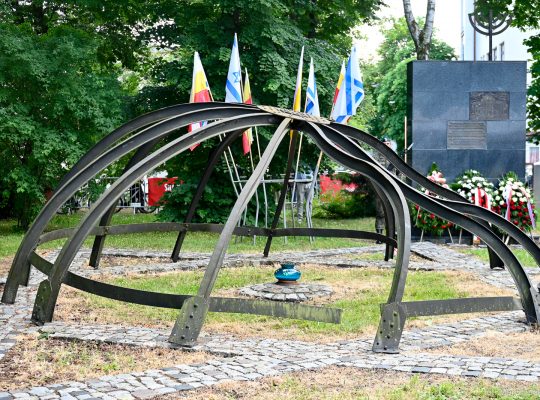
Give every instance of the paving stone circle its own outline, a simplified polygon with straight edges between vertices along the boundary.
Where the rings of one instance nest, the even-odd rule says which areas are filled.
[[[302,282],[286,284],[274,282],[275,283],[263,283],[249,286],[239,289],[239,293],[240,295],[277,301],[290,302],[303,302],[318,297],[327,297],[333,295],[333,290],[330,286],[321,284],[309,283],[310,282],[302,283]]]

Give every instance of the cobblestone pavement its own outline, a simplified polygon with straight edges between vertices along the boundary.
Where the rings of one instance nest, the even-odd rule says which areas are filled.
[[[508,333],[523,332],[528,329],[521,312],[508,312],[490,316],[476,318],[448,324],[441,324],[431,327],[419,329],[405,330],[403,334],[400,349],[404,351],[420,350],[452,345],[476,338],[483,335],[487,330]],[[91,340],[100,342],[149,347],[177,348],[177,346],[167,341],[170,332],[166,330],[112,325],[93,325],[79,326],[58,322],[52,322],[41,328],[34,327],[30,329],[49,333],[49,337],[61,339],[73,339],[85,341]],[[247,341],[215,335],[206,338],[203,333],[202,338],[203,344],[192,349],[204,351],[220,355],[233,356],[256,351],[258,344],[251,347],[246,345]],[[370,349],[373,341],[373,337],[363,337],[355,340],[343,341],[335,344],[341,348],[360,348],[365,351]]]
[[[240,295],[277,301],[296,302],[300,302],[312,299],[318,297],[326,297],[332,295],[333,291],[331,287],[326,285],[310,283],[281,284],[280,283],[270,282],[240,288],[238,292]]]
[[[217,358],[198,365],[180,365],[134,373],[106,376],[84,382],[69,382],[0,393],[0,400],[15,398],[82,400],[95,398],[116,399],[149,398],[168,393],[178,392],[228,381],[242,381],[295,371],[320,369],[330,365],[411,372],[507,379],[540,382],[540,364],[515,359],[425,354],[423,350],[460,343],[482,336],[489,330],[506,333],[521,332],[529,329],[523,322],[523,312],[507,312],[453,323],[436,325],[421,329],[406,329],[401,343],[401,353],[396,355],[371,353],[372,337],[367,337],[324,344],[298,341],[257,338],[241,339],[215,335],[205,337],[192,351],[206,351],[226,358]],[[15,305],[0,305],[0,320],[4,328],[0,334],[0,359],[14,345],[18,334],[42,329],[57,338],[98,341],[152,347],[174,347],[167,341],[168,331],[136,327],[122,327],[114,325],[94,325],[76,326],[56,321],[40,328],[28,324],[37,284],[44,276],[33,271],[29,287],[21,289]],[[424,242],[413,244],[412,251],[419,256],[409,267],[414,270],[462,270],[472,272],[489,284],[513,289],[513,283],[507,271],[493,271],[485,264],[444,246]],[[370,246],[361,248],[273,254],[268,260],[256,255],[227,255],[225,266],[273,264],[283,261],[347,267],[369,267],[392,268],[393,262],[373,262],[353,258],[364,253],[373,253],[382,251],[382,246]],[[126,267],[108,267],[98,271],[85,266],[89,253],[85,250],[78,255],[71,270],[85,276],[168,271],[203,268],[210,254],[184,253],[182,261],[178,264],[158,262]],[[116,256],[167,257],[165,253],[136,251],[115,251]],[[540,278],[536,270],[530,270],[534,281]],[[53,260],[57,253],[50,252],[47,256]]]

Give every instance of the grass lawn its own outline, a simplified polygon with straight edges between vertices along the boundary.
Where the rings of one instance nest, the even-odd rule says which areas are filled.
[[[489,400],[497,399],[512,400],[540,400],[540,385],[502,380],[493,381],[482,379],[451,378],[434,374],[421,376],[381,370],[366,370],[349,368],[331,367],[316,371],[310,371],[265,378],[254,382],[244,382],[240,385],[236,382],[225,383],[209,388],[201,389],[189,394],[192,400],[227,400],[232,399],[243,400],[254,399],[263,400],[280,399],[303,400],[407,400],[415,399],[430,400],[464,399]],[[180,395],[166,395],[165,400],[179,399]]]
[[[315,282],[331,285],[335,292],[331,298],[311,302],[344,309],[341,325],[249,315],[218,313],[210,313],[204,328],[207,332],[258,335],[271,333],[281,337],[300,337],[304,340],[320,340],[351,336],[372,328],[377,324],[380,316],[379,305],[385,302],[391,285],[392,272],[378,269],[344,269],[304,265],[301,269],[303,282]],[[123,303],[80,292],[66,288],[60,296],[55,319],[81,322],[120,323],[130,325],[171,326],[178,315],[178,311]],[[487,290],[486,296],[501,294],[500,290],[484,285],[468,274],[452,272],[418,272],[409,272],[405,295],[405,300],[441,299],[472,296],[479,290]],[[196,294],[203,271],[185,271],[152,276],[144,275],[111,278],[109,282],[121,286],[149,291],[184,294]],[[273,276],[274,266],[221,269],[212,295],[232,297],[236,295],[236,289],[251,284],[275,281]]]
[[[489,257],[487,249],[484,247],[456,247],[453,249],[462,253],[471,255],[475,257],[484,262],[489,263]],[[522,249],[517,249],[513,248],[512,250],[514,254],[518,259],[520,263],[524,266],[531,267],[536,267],[537,265],[534,259],[526,250]]]
[[[172,251],[177,236],[175,232],[157,232],[151,233],[108,236],[106,246],[116,248],[130,248]],[[275,238],[272,243],[272,251],[321,249],[332,248],[363,246],[366,242],[354,239],[330,238],[324,238],[316,239],[312,245],[307,237],[289,237],[287,243],[281,238]],[[14,255],[23,237],[24,233],[16,229],[15,220],[0,220],[0,258]],[[369,218],[342,220],[313,219],[314,227],[323,228],[332,228],[353,229],[374,231],[374,218]],[[183,245],[183,251],[211,252],[218,238],[218,234],[199,232],[194,232],[187,235]],[[246,238],[232,239],[229,251],[234,252],[262,252],[267,238],[258,237],[254,246],[252,239]],[[112,223],[117,224],[156,222],[156,216],[152,214],[142,214],[120,213],[114,215]],[[75,227],[84,214],[80,213],[72,215],[56,215],[47,228],[47,231],[64,228]],[[63,240],[59,240],[43,244],[40,248],[56,248],[62,246]],[[85,246],[91,246],[91,239],[86,241]]]

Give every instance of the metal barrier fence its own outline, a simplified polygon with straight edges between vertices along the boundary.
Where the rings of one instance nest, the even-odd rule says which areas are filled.
[[[119,178],[116,177],[100,177],[91,182],[84,185],[58,210],[58,214],[71,214],[76,212],[81,209],[89,209],[92,205],[93,201],[98,198],[104,192]],[[129,208],[133,209],[133,213],[139,212],[142,213],[152,213],[159,207],[150,206],[148,202],[148,183],[147,179],[141,179],[124,192],[120,198],[116,207],[117,212]]]

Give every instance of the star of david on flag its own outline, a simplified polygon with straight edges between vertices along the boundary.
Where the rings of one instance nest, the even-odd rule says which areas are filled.
[[[225,102],[230,103],[242,103],[241,75],[240,61],[237,37],[235,32],[229,67],[226,84],[226,91]]]
[[[318,99],[316,82],[314,72],[314,65],[312,57],[311,59],[309,73],[307,89],[306,90],[306,96],[305,113],[316,116],[320,116],[319,104]]]
[[[364,89],[363,82],[359,66],[357,53],[355,45],[353,47],[346,68],[345,74],[331,118],[340,123],[346,123],[347,119],[355,114],[358,107],[364,97]]]

